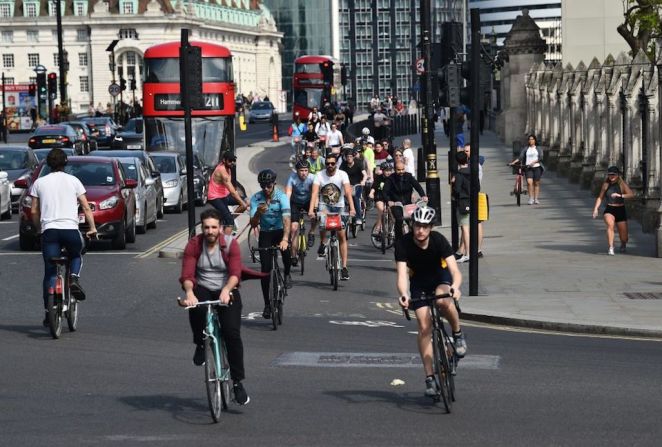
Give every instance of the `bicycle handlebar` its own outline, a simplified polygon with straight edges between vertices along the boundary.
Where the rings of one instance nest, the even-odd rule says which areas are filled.
[[[213,300],[211,301],[200,301],[194,305],[190,306],[186,306],[185,309],[190,309],[206,305],[217,305],[220,307],[229,307],[230,304],[227,304],[223,303],[219,300]],[[181,302],[181,297],[178,297],[177,300]],[[231,296],[232,298],[232,294],[230,294]]]

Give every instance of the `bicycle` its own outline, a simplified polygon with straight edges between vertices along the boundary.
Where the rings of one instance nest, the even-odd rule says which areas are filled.
[[[343,225],[341,216],[346,216],[348,213],[326,213],[325,226],[325,230],[330,231],[328,246],[327,244],[325,257],[326,265],[326,269],[329,273],[330,277],[330,282],[335,292],[338,288],[338,284],[341,267],[341,261],[339,245],[339,240],[337,234],[338,231],[343,231]]]
[[[432,328],[433,358],[433,370],[438,393],[434,398],[435,401],[443,400],[444,406],[447,412],[450,413],[452,409],[452,402],[456,401],[454,379],[457,372],[457,366],[459,359],[456,352],[453,340],[445,326],[444,321],[435,304],[436,300],[451,298],[459,313],[461,312],[458,302],[448,293],[429,296],[424,293],[421,298],[414,301],[424,301],[430,310],[433,327]],[[412,320],[407,309],[402,309],[407,320]]]
[[[259,238],[259,226],[253,227],[255,228],[250,228],[248,233],[247,242],[248,247],[251,257],[252,262],[255,263],[260,262],[260,254],[258,246]]]
[[[205,369],[205,382],[209,406],[213,422],[219,423],[221,411],[227,411],[229,401],[234,400],[231,393],[230,378],[230,370],[226,345],[221,335],[220,321],[217,312],[219,307],[230,307],[219,300],[198,302],[193,306],[186,307],[186,309],[202,306],[206,306],[206,325],[203,333],[204,337]],[[233,291],[231,296],[238,292]]]
[[[350,217],[345,228],[346,234],[348,238],[351,230],[352,237],[356,239],[357,228],[361,228],[362,232],[365,228],[366,207],[366,203],[363,197],[362,193],[360,197],[361,211],[362,211],[360,216]],[[357,188],[363,187],[360,185],[352,185],[352,199],[356,198],[356,194]],[[360,226],[356,223],[358,218],[360,218],[362,222]]]
[[[270,273],[269,290],[269,301],[271,308],[271,316],[273,329],[277,330],[279,325],[282,325],[283,317],[283,307],[285,298],[287,295],[287,290],[285,286],[284,278],[278,264],[278,253],[281,251],[279,247],[275,246],[261,249],[269,253],[264,255],[272,256],[272,265]]]
[[[308,247],[308,241],[306,233],[305,222],[305,213],[301,212],[298,222],[297,248],[296,257],[300,266],[301,275],[304,275],[304,261],[307,253]]]
[[[59,339],[62,331],[62,318],[66,318],[69,330],[74,333],[77,329],[79,315],[78,306],[78,301],[72,296],[70,288],[70,259],[65,249],[62,249],[60,256],[50,258],[49,261],[56,265],[56,277],[55,286],[49,289],[47,300],[47,305],[49,328],[51,336],[55,339]]]
[[[524,190],[525,166],[522,166],[521,162],[512,164],[508,164],[508,166],[511,166],[515,175],[515,183],[514,188],[510,195],[516,195],[516,200],[517,206],[521,206],[521,194],[527,194],[527,190]]]
[[[424,205],[428,202],[424,200],[419,200],[413,204],[403,205],[402,202],[394,202],[392,207],[398,207],[402,209],[403,220],[402,229],[402,235],[406,234],[410,231],[411,227],[411,217],[414,211],[419,207]]]
[[[374,247],[381,250],[382,254],[385,254],[386,250],[392,247],[395,239],[394,226],[394,221],[389,208],[384,201],[384,210],[382,214],[380,231],[376,234],[375,229],[378,223],[376,222],[373,226],[371,233],[371,241]]]

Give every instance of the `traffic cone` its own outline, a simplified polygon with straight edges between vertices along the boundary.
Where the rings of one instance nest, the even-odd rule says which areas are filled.
[[[275,125],[273,127],[273,141],[275,142],[279,142],[278,127],[279,126]]]

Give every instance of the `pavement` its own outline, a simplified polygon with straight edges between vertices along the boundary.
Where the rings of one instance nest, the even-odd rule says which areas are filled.
[[[485,132],[480,138],[480,154],[486,157],[482,188],[489,196],[490,218],[484,225],[483,257],[479,262],[479,296],[468,296],[468,262],[459,265],[464,276],[461,304],[463,319],[505,325],[556,331],[629,337],[662,338],[662,279],[657,279],[662,267],[662,259],[655,258],[655,239],[653,234],[644,234],[636,221],[630,221],[627,253],[608,257],[604,223],[601,218],[593,220],[591,216],[594,200],[591,193],[548,170],[544,174],[541,186],[540,205],[528,206],[525,195],[520,208],[510,194],[515,179],[506,163],[512,161],[512,148],[500,142],[492,132]],[[438,149],[438,164],[442,181],[442,225],[436,228],[450,240],[450,207],[447,170],[448,139],[438,129],[434,136]],[[265,142],[238,148],[237,178],[248,190],[255,185],[253,159],[265,149],[288,142],[286,137],[279,143]],[[186,242],[185,232],[160,251],[159,257],[179,257]],[[248,217],[245,213],[236,222],[240,231],[245,227]],[[420,145],[420,134],[411,137],[415,148]],[[398,145],[405,137],[399,137],[394,140]]]

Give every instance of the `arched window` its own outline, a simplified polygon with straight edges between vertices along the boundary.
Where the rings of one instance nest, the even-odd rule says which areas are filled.
[[[123,78],[127,80],[136,79],[139,85],[142,78],[143,70],[143,59],[142,55],[134,51],[129,50],[120,54],[117,59],[117,74],[119,78]]]

